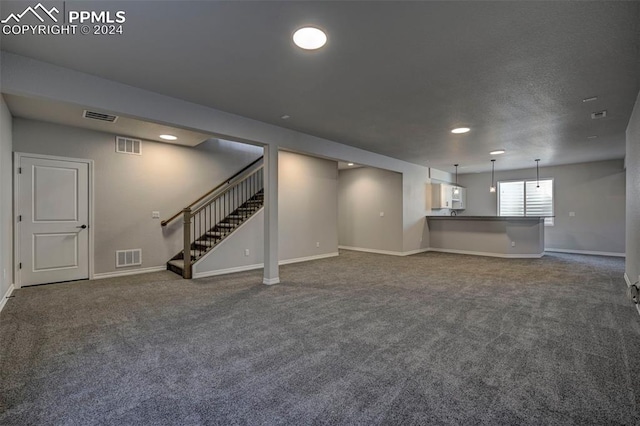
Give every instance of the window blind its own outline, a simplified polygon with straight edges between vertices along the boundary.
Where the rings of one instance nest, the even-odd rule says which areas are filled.
[[[544,179],[539,181],[539,188],[537,180],[523,181],[516,181],[498,182],[498,216],[553,216],[553,179]],[[553,217],[545,217],[545,225],[554,225]]]

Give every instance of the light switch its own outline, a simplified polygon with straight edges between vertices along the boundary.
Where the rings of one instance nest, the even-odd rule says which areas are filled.
[[[152,211],[152,218],[155,219],[160,219],[160,212],[158,211]]]
[[[249,249],[245,249],[244,253],[245,257],[248,257],[250,255],[250,251]]]
[[[380,217],[384,217],[384,212],[380,212],[379,216],[380,214]]]
[[[569,216],[571,217],[575,217],[575,212],[569,212]]]

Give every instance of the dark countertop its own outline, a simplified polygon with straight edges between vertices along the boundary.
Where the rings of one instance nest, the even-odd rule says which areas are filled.
[[[462,215],[458,216],[425,216],[429,220],[467,220],[490,221],[539,221],[544,220],[545,216],[530,216],[526,217],[518,216],[465,216]]]

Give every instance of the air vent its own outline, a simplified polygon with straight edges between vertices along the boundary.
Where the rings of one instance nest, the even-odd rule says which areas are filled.
[[[116,268],[131,266],[142,265],[142,249],[131,249],[129,250],[116,250]]]
[[[607,111],[605,110],[601,111],[592,113],[591,116],[592,119],[598,119],[605,118],[607,115]]]
[[[84,118],[96,120],[110,122],[112,123],[116,121],[118,117],[114,115],[111,115],[92,111],[86,110],[84,110],[83,116]]]
[[[119,153],[132,154],[137,155],[141,155],[142,144],[141,140],[135,139],[120,136],[116,136],[116,152]]]

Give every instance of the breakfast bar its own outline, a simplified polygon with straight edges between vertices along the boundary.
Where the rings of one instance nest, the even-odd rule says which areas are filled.
[[[541,258],[544,254],[544,217],[538,216],[521,217],[503,216],[427,216],[427,223],[429,230],[430,250],[434,251],[509,258]]]

